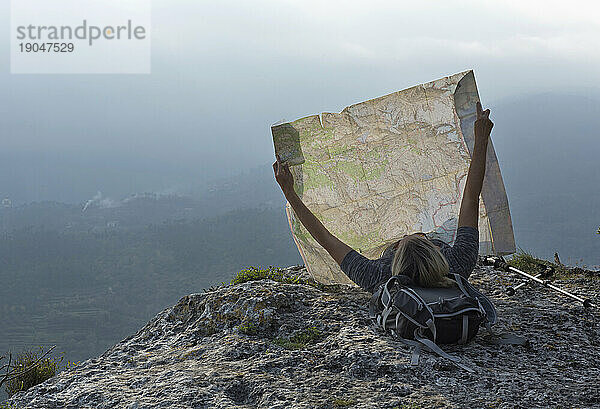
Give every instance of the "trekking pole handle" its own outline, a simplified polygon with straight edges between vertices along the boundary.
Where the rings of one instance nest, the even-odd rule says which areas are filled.
[[[507,287],[506,291],[509,296],[511,296],[515,294],[516,290],[519,290],[517,289],[521,288],[527,284],[528,284],[527,282],[523,282],[514,287]],[[544,274],[540,273],[535,276],[537,278],[541,277]]]
[[[510,266],[508,265],[502,256],[485,256],[481,258],[484,265],[489,265],[493,266],[498,269],[501,269],[505,271],[509,271]]]
[[[514,290],[519,290],[517,289],[521,288],[527,284],[529,283],[526,282],[522,282],[524,283],[521,283],[515,287],[514,286]],[[538,274],[534,276],[534,277],[538,278],[542,276],[542,274]]]

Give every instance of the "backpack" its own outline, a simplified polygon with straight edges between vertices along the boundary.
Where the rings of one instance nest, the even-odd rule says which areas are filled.
[[[449,360],[470,373],[474,370],[460,363],[460,359],[443,351],[437,344],[466,344],[476,336],[481,325],[485,325],[488,329],[497,321],[497,314],[494,306],[488,298],[479,292],[463,277],[458,274],[449,275],[456,283],[456,287],[444,288],[427,288],[414,285],[408,276],[393,276],[377,288],[371,299],[369,309],[370,318],[384,330],[403,342],[414,347],[411,364],[418,365],[421,349],[425,348]]]

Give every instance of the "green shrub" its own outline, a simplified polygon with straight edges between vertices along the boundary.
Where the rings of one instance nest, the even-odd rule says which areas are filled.
[[[570,267],[563,264],[559,264],[546,260],[540,259],[527,252],[520,248],[507,263],[511,266],[532,275],[535,275],[541,272],[548,266],[554,268],[554,273],[553,277],[559,279],[567,279],[577,277],[584,274],[589,278],[600,278],[600,276],[597,272],[585,270],[584,268],[576,267]]]
[[[507,262],[510,266],[529,273],[530,272],[537,273],[540,268],[540,264],[546,264],[544,263],[553,264],[546,261],[539,259],[535,257],[530,253],[520,248],[519,248],[517,253],[513,255],[512,259]]]
[[[310,327],[306,329],[297,333],[289,338],[275,338],[272,342],[278,345],[287,349],[300,349],[304,348],[309,345],[315,344],[320,341],[323,337],[323,333],[315,327]]]
[[[234,285],[250,281],[254,281],[268,279],[279,282],[291,284],[301,284],[311,286],[321,291],[331,293],[340,293],[343,291],[343,287],[339,284],[323,284],[311,278],[307,279],[301,278],[301,275],[292,275],[287,271],[280,268],[273,267],[265,268],[251,266],[251,267],[246,268],[236,274],[229,284]],[[228,284],[222,282],[221,285],[212,287],[207,291],[211,291]]]
[[[242,333],[246,335],[257,335],[259,331],[259,328],[255,323],[247,321],[244,321],[239,327],[239,332]]]
[[[356,402],[353,400],[349,400],[337,398],[333,401],[333,405],[335,408],[339,408],[348,407],[355,404]]]
[[[299,277],[292,277],[287,274],[282,269],[271,266],[268,268],[255,267],[251,266],[240,271],[231,281],[232,285],[253,281],[267,279],[280,282],[295,284],[297,284],[301,282]]]
[[[31,350],[27,350],[17,354],[15,361],[11,364],[13,368],[12,373],[17,376],[10,376],[6,382],[5,389],[9,397],[21,391],[25,391],[32,387],[41,383],[53,377],[59,372],[60,364],[64,358],[56,358],[45,355],[41,346],[39,351]]]

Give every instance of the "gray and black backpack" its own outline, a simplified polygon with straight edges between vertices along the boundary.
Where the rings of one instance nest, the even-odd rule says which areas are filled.
[[[489,328],[497,321],[496,311],[491,301],[477,290],[463,277],[454,273],[449,277],[456,282],[456,286],[448,288],[427,288],[414,285],[408,276],[393,276],[377,288],[370,301],[370,317],[384,330],[403,342],[414,347],[411,363],[414,365],[418,364],[421,349],[424,348],[452,361],[458,366],[469,371],[474,370],[462,364],[458,358],[443,351],[437,344],[464,344],[475,338],[481,324]]]

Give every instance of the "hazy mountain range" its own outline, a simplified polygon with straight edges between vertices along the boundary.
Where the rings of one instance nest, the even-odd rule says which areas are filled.
[[[114,156],[110,158],[36,153],[3,152],[0,164],[0,196],[10,198],[15,205],[35,201],[52,201],[61,202],[51,205],[35,204],[21,207],[11,221],[20,220],[18,224],[36,223],[36,208],[43,206],[56,215],[51,223],[72,224],[91,222],[95,225],[117,222],[121,225],[143,225],[164,220],[189,219],[213,216],[233,209],[283,205],[283,199],[272,178],[268,152],[263,166],[242,171],[230,163],[221,167],[216,157],[213,165],[201,164],[204,171],[196,173],[191,165],[165,160],[160,161]],[[510,205],[517,245],[544,258],[552,257],[556,250],[564,262],[573,264],[581,259],[589,266],[600,265],[600,235],[596,234],[600,221],[600,157],[600,100],[576,95],[544,94],[501,101],[491,107],[495,125],[492,136],[501,167]],[[131,192],[154,192],[133,196]],[[255,138],[271,138],[266,133]],[[87,203],[86,213],[80,211]]]

